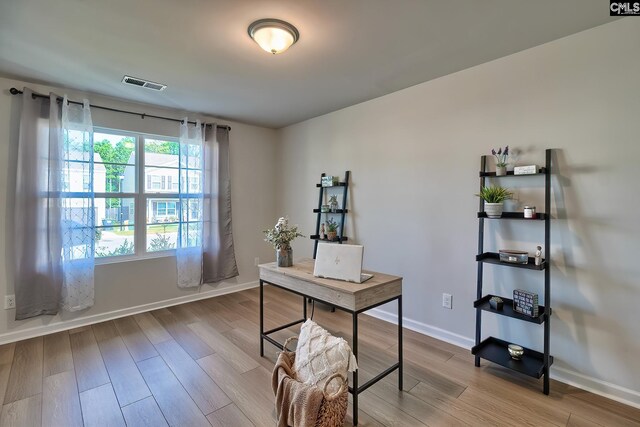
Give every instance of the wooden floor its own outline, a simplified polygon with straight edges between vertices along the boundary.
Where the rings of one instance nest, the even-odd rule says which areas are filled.
[[[258,293],[255,289],[238,293],[136,315],[46,336],[0,346],[0,400],[3,404],[0,420],[1,426],[186,426],[275,426],[270,376],[276,353],[274,347],[266,343],[267,356],[259,358],[258,333]],[[396,372],[360,395],[360,426],[455,426],[459,425],[538,426],[640,426],[640,410],[552,381],[550,397],[541,394],[540,382],[485,362],[477,369],[468,351],[407,330],[405,334],[405,391],[398,391]],[[397,348],[395,326],[364,315],[359,322],[361,380],[366,380],[393,363]],[[302,299],[273,288],[266,287],[266,329],[300,317]],[[351,317],[339,311],[333,314],[324,307],[316,307],[314,319],[331,331],[349,339]],[[281,341],[296,333],[292,329],[275,335]],[[351,408],[345,425],[351,425]]]

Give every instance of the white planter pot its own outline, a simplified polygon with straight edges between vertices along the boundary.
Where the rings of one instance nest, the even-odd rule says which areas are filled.
[[[497,166],[496,169],[496,176],[504,176],[507,174],[507,170],[506,166]]]
[[[489,203],[485,202],[484,204],[485,212],[488,218],[500,218],[502,214],[504,205],[503,202],[499,203]]]

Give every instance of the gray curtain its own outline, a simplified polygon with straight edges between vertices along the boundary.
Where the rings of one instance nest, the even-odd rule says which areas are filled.
[[[205,182],[204,192],[206,200],[205,205],[203,244],[203,282],[208,283],[221,281],[238,275],[237,263],[235,257],[232,231],[231,192],[229,160],[229,129],[213,125],[212,127],[205,126],[204,160]]]
[[[24,87],[20,125],[16,187],[14,241],[16,314],[16,321],[44,314],[53,315],[58,312],[63,275],[61,252],[62,247],[61,212],[59,193],[61,189],[61,183],[58,179],[62,167],[60,155],[62,148],[61,111],[55,95],[51,94],[49,99],[32,98],[32,90]]]

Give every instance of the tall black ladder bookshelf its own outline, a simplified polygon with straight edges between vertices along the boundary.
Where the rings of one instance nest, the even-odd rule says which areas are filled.
[[[350,175],[350,171],[345,171],[344,180],[337,183],[337,185],[329,186],[322,186],[322,178],[326,176],[326,173],[322,173],[320,183],[315,186],[319,188],[318,208],[313,210],[317,215],[315,234],[310,236],[314,243],[313,259],[316,258],[318,243],[321,241],[341,243],[348,240],[344,233],[345,215],[349,212],[346,207],[349,182]],[[326,238],[320,240],[320,226],[323,218],[329,218],[332,216],[339,216],[338,227],[339,227],[337,236],[333,241]],[[337,189],[342,189],[342,204],[340,209],[338,209],[334,212],[321,212],[322,205],[325,204],[325,197],[330,189]]]
[[[551,157],[552,149],[547,149],[545,153],[546,159],[545,167],[539,168],[536,174],[524,175],[515,175],[511,172],[507,172],[507,177],[523,179],[544,176],[545,205],[543,213],[538,213],[536,219],[525,219],[529,221],[544,221],[544,252],[545,258],[539,266],[535,266],[535,258],[529,257],[528,264],[512,264],[499,261],[499,254],[495,252],[484,252],[484,227],[487,217],[484,211],[484,202],[481,198],[478,215],[479,227],[478,236],[477,275],[477,300],[473,303],[476,310],[476,327],[475,346],[471,349],[475,357],[475,366],[479,367],[481,358],[521,373],[537,378],[543,377],[543,393],[549,395],[549,369],[554,360],[550,353],[550,318],[551,314],[550,295],[550,235],[551,217],[550,213]],[[491,308],[489,300],[495,295],[483,295],[483,267],[485,263],[494,264],[506,267],[527,269],[544,271],[544,306],[539,306],[538,317],[531,317],[513,311],[513,299],[503,296],[499,296],[504,302],[503,310],[495,310]],[[488,311],[495,314],[509,317],[537,324],[542,324],[544,329],[543,348],[542,353],[525,347],[522,360],[515,360],[510,357],[507,348],[509,342],[493,337],[482,340],[482,311]],[[480,174],[480,188],[484,187],[486,178],[496,178],[496,172],[487,172],[487,156],[482,156]],[[502,217],[494,220],[525,220],[523,212],[503,212]]]

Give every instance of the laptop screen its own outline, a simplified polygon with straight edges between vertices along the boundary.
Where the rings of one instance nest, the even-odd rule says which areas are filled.
[[[364,249],[362,245],[333,244],[327,243],[319,243],[317,251],[314,269],[314,276],[328,278],[350,281],[359,283],[361,279],[362,262]]]

